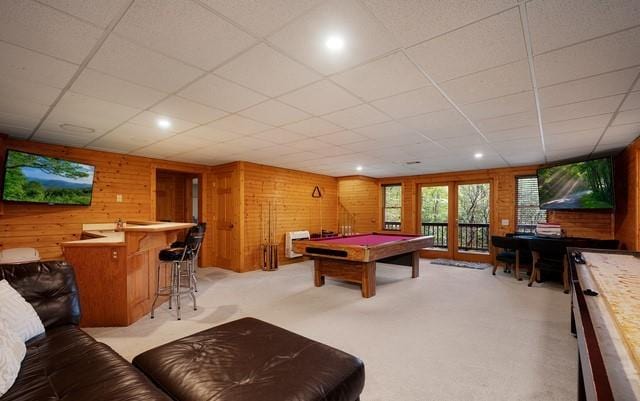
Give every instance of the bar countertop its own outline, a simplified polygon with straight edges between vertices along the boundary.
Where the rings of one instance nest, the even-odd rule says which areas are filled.
[[[83,224],[82,231],[83,237],[90,237],[84,239],[64,242],[60,245],[65,246],[97,246],[101,245],[118,246],[125,246],[125,232],[158,232],[185,229],[195,226],[195,224],[191,223],[155,222],[133,221],[124,222],[124,227],[116,230],[116,223]]]

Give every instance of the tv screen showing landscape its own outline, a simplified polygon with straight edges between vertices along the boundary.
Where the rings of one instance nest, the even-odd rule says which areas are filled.
[[[67,205],[91,205],[94,173],[94,166],[67,160],[55,158],[12,150],[8,150],[6,156],[3,193],[3,200],[8,201],[41,203]]]
[[[537,174],[538,182],[540,208],[545,209],[612,209],[614,205],[612,163],[610,158],[597,159],[539,169]]]

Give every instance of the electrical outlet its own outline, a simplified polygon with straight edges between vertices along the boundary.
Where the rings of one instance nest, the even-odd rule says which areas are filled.
[[[502,219],[501,221],[501,225],[504,226],[508,226],[509,224],[509,219]]]
[[[122,194],[117,194],[116,197],[116,202],[120,203],[123,202],[123,198]]]

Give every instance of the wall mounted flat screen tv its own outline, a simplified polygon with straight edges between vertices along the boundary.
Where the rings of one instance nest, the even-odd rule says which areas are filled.
[[[542,168],[537,170],[540,208],[549,210],[558,209],[572,210],[583,209],[614,209],[613,169],[611,157],[602,158]]]
[[[94,166],[67,160],[13,150],[8,150],[6,154],[2,197],[4,201],[43,203],[55,205],[80,205],[87,206],[91,204],[95,168]]]

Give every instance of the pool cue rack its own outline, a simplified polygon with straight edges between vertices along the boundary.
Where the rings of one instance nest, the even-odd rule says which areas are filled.
[[[273,271],[278,269],[278,249],[279,245],[277,239],[277,202],[270,200],[269,201],[261,205],[261,235],[262,243],[260,248],[261,260],[261,268],[265,271]]]

